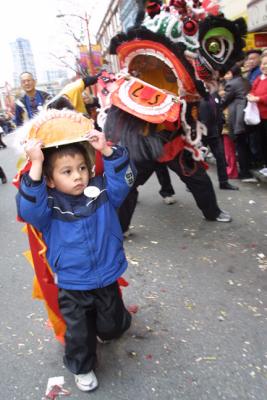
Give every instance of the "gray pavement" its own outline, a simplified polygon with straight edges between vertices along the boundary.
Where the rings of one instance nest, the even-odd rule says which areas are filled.
[[[113,343],[99,346],[99,364],[96,372],[100,384],[98,390],[91,394],[82,393],[76,388],[71,374],[63,367],[62,360],[63,349],[55,339],[46,324],[47,319],[42,302],[31,300],[32,269],[21,253],[28,248],[26,237],[21,231],[22,225],[17,223],[14,198],[16,190],[10,183],[0,186],[1,225],[0,236],[1,245],[0,260],[1,275],[0,288],[0,308],[1,312],[0,335],[0,398],[7,400],[40,400],[44,398],[48,378],[64,375],[66,388],[72,391],[68,399],[125,400],[235,400],[267,400],[267,201],[267,183],[249,184],[239,183],[240,192],[219,190],[213,165],[210,172],[222,208],[231,212],[234,219],[230,224],[204,221],[191,196],[185,189],[183,184],[176,176],[172,176],[178,202],[173,205],[164,205],[158,193],[158,183],[154,176],[140,191],[140,198],[133,221],[133,235],[124,242],[130,265],[125,276],[131,285],[123,290],[125,304],[137,304],[139,308],[133,319],[133,325],[123,338]],[[17,155],[10,148],[0,151],[0,165],[6,170],[9,182],[15,174]],[[9,144],[10,136],[4,139]]]

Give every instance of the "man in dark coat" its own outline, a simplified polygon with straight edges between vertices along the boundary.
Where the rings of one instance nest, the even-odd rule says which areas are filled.
[[[223,122],[223,115],[221,107],[221,100],[219,95],[217,91],[218,90],[218,86],[216,81],[212,81],[207,84],[210,94],[210,96],[206,99],[202,99],[200,103],[199,112],[199,117],[201,122],[206,125],[207,131],[207,136],[203,136],[202,141],[204,145],[209,147],[216,160],[217,173],[219,184],[220,189],[233,190],[238,190],[239,188],[229,183],[227,173],[226,167],[227,167],[225,156],[222,134]]]

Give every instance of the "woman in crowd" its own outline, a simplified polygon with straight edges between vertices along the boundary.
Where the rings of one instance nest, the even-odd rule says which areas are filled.
[[[224,121],[223,126],[222,132],[224,148],[226,163],[227,167],[226,168],[227,175],[229,179],[238,179],[238,169],[236,155],[236,149],[234,139],[229,130],[228,117],[228,110],[226,107],[223,112]],[[222,81],[219,86],[219,94],[222,99],[225,94],[224,85]],[[224,77],[225,82],[226,81],[232,78],[232,74],[227,73]]]
[[[222,108],[228,108],[228,119],[229,131],[235,142],[239,167],[239,178],[244,182],[258,182],[252,176],[249,169],[250,167],[250,157],[248,141],[248,137],[244,120],[244,111],[247,101],[246,97],[249,91],[249,84],[247,80],[242,77],[240,66],[235,65],[228,71],[227,76],[228,79],[225,85],[225,94],[222,100]]]

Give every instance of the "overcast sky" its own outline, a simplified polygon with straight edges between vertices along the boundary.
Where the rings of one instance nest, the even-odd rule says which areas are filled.
[[[49,53],[59,54],[59,52],[64,52],[64,48],[75,49],[75,43],[71,37],[66,34],[67,29],[65,24],[67,21],[75,33],[79,33],[79,29],[82,22],[79,18],[74,17],[70,18],[56,18],[57,13],[72,13],[80,15],[84,15],[85,11],[94,15],[89,25],[91,33],[94,33],[103,18],[107,5],[111,0],[103,0],[99,1],[95,0],[6,0],[1,8],[0,17],[0,86],[6,81],[12,83],[13,62],[10,43],[21,37],[30,41],[38,74],[40,70],[57,68],[61,65]]]

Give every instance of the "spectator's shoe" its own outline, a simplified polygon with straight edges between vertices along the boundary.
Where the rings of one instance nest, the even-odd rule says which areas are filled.
[[[220,183],[219,188],[223,190],[239,190],[239,187],[233,185],[228,182],[222,182],[224,183]]]
[[[247,177],[249,178],[245,178],[241,179],[241,182],[246,183],[256,183],[259,181],[254,177]]]
[[[6,176],[3,176],[1,179],[3,184],[7,183],[7,180]]]
[[[86,392],[95,390],[98,386],[98,382],[96,377],[93,371],[90,371],[90,372],[86,374],[82,374],[74,375],[75,377],[75,382],[78,388],[82,391]]]
[[[173,196],[168,196],[164,198],[163,197],[163,202],[168,205],[169,205],[173,204],[177,202],[176,198],[172,195]]]
[[[229,213],[225,211],[221,210],[221,211],[219,215],[216,219],[217,222],[231,222],[232,220],[232,219]]]

